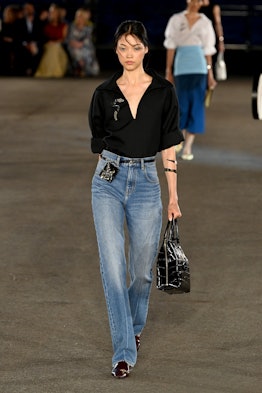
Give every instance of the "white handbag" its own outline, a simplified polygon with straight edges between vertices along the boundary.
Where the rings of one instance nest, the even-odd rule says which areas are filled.
[[[224,54],[223,52],[219,52],[217,58],[217,60],[215,64],[215,72],[216,80],[219,81],[223,81],[227,80],[227,71],[226,64],[224,60]]]

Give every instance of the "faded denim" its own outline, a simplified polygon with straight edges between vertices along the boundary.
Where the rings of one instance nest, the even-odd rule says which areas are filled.
[[[145,162],[155,157],[147,157],[143,159],[133,159],[128,163],[121,163],[122,159],[126,159],[108,151],[104,150],[97,166],[92,182],[92,206],[100,259],[100,269],[107,307],[113,347],[113,355],[112,362],[113,366],[120,361],[125,361],[131,366],[135,365],[137,358],[135,335],[141,334],[147,318],[150,292],[153,278],[152,270],[157,254],[162,223],[162,206],[160,186],[155,162]],[[120,169],[111,183],[99,177],[100,172],[108,161],[112,163]],[[126,258],[126,236],[128,240],[128,258]]]

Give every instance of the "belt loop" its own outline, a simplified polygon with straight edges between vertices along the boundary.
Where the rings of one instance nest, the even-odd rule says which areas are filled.
[[[121,156],[117,155],[117,160],[116,158],[117,164],[118,168],[120,165]]]
[[[144,162],[144,158],[141,158],[141,169],[144,170],[145,166]]]

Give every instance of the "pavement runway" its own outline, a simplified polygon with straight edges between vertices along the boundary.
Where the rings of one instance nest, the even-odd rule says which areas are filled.
[[[205,135],[197,137],[194,150],[195,158],[192,162],[179,161],[179,189],[180,205],[183,215],[179,222],[181,242],[190,262],[192,287],[190,294],[168,296],[153,287],[147,326],[144,331],[137,365],[128,379],[121,381],[110,376],[112,351],[104,299],[100,280],[96,242],[90,207],[90,185],[97,158],[90,152],[90,133],[87,120],[87,112],[92,92],[101,79],[89,79],[38,80],[23,78],[0,78],[0,182],[0,245],[0,393],[119,393],[124,390],[133,393],[260,393],[262,384],[261,327],[261,297],[262,249],[261,244],[262,122],[252,119],[251,108],[252,79],[247,77],[232,77],[218,85],[207,113],[207,130]],[[167,202],[164,174],[158,161],[164,207]],[[164,227],[166,218],[164,209]]]

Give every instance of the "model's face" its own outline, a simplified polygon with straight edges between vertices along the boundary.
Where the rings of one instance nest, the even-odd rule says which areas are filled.
[[[142,63],[145,55],[148,51],[148,47],[145,46],[136,36],[130,35],[123,35],[118,41],[116,49],[116,53],[118,57],[119,61],[124,68],[128,70],[133,70],[139,67]]]
[[[202,0],[187,0],[188,5],[188,9],[189,8],[193,11],[197,11],[204,5],[204,1]]]

